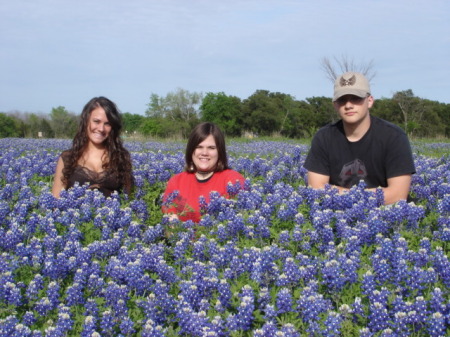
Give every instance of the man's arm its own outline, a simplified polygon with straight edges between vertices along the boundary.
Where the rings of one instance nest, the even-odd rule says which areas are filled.
[[[324,189],[326,184],[329,184],[330,178],[329,176],[309,171],[308,170],[307,176],[308,182],[308,186],[313,188],[314,189]],[[336,188],[340,191],[338,192],[341,193],[344,191],[348,191],[349,190],[340,186],[333,185],[332,187]]]
[[[384,201],[385,205],[392,204],[401,200],[406,200],[408,196],[410,188],[411,180],[411,175],[403,175],[387,179],[388,187],[382,188],[384,195]],[[315,189],[323,189],[327,183],[329,185],[329,176],[324,175],[317,173],[309,171],[307,175],[308,179],[308,185]],[[340,194],[344,192],[349,190],[339,186],[333,185],[333,187],[338,189]],[[375,192],[375,189],[368,189],[371,191]]]
[[[401,200],[406,200],[408,196],[410,188],[411,182],[411,174],[403,175],[387,179],[387,187],[382,189],[384,193],[385,204],[392,204]]]
[[[330,177],[326,175],[319,174],[314,172],[308,171],[307,175],[308,185],[313,188],[316,189],[322,189],[326,186],[325,185],[329,183]]]

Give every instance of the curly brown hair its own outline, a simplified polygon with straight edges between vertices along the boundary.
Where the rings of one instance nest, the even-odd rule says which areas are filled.
[[[88,146],[88,137],[87,130],[90,116],[92,111],[99,107],[103,108],[106,114],[107,119],[111,126],[111,130],[107,138],[104,143],[106,150],[107,159],[103,164],[103,169],[109,171],[112,176],[117,176],[120,184],[125,192],[129,194],[132,190],[134,185],[134,179],[132,173],[132,165],[130,153],[125,148],[120,137],[120,133],[122,128],[122,121],[120,112],[114,102],[105,97],[93,97],[84,107],[80,117],[78,129],[72,143],[72,147],[67,160],[64,164],[62,181],[65,186],[67,186],[69,179],[73,173],[77,165],[79,160]]]

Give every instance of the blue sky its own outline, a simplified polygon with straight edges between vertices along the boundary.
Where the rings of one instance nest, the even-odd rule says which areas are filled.
[[[321,59],[347,57],[359,64],[372,62],[376,74],[372,81],[372,92],[375,98],[390,97],[397,91],[412,89],[416,96],[450,104],[450,0],[373,0],[369,1],[301,0],[221,0],[79,0],[75,1],[55,0],[0,0],[0,112],[18,110],[24,112],[49,113],[53,107],[63,106],[71,112],[80,113],[85,103],[92,97],[103,95],[114,101],[123,112],[144,114],[151,94],[165,95],[180,88],[193,92],[222,92],[245,99],[259,89],[289,94],[300,100],[315,96],[332,96],[332,84],[321,67]]]

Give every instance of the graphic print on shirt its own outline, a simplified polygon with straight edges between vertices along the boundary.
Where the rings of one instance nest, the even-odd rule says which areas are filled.
[[[364,180],[367,176],[367,171],[363,161],[358,159],[352,161],[343,165],[342,169],[339,175],[338,185],[345,188],[349,188],[354,185],[358,184],[360,180]]]

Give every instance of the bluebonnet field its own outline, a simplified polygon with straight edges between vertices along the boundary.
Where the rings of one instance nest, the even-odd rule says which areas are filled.
[[[413,148],[417,169],[412,188],[416,203],[400,202],[392,207],[381,206],[382,194],[365,192],[362,184],[345,195],[336,195],[332,190],[314,191],[305,187],[305,170],[301,167],[309,147],[287,142],[252,141],[228,144],[231,166],[247,177],[246,189],[238,193],[236,188],[229,186],[234,198],[228,200],[213,194],[211,203],[204,206],[206,213],[198,227],[189,222],[176,224],[173,235],[166,236],[167,221],[160,212],[160,196],[169,177],[183,169],[184,143],[125,143],[132,154],[137,186],[136,195],[129,200],[117,195],[107,199],[97,192],[79,186],[63,193],[61,199],[55,200],[50,193],[53,174],[59,152],[71,146],[68,140],[0,139],[0,336],[286,336],[443,336],[449,333],[450,317],[450,166],[449,155],[429,157],[421,154],[436,150],[450,151],[449,144],[415,144]]]

